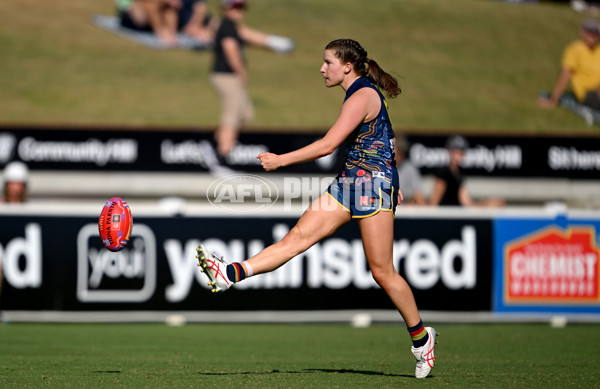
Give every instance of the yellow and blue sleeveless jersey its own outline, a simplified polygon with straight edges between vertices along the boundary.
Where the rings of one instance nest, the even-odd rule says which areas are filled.
[[[386,100],[376,86],[368,78],[360,77],[347,90],[344,102],[357,91],[366,87],[373,89],[377,92],[381,100],[381,108],[376,118],[358,126],[346,140],[345,153],[346,153],[345,164],[346,175],[356,177],[359,171],[363,170],[376,178],[381,178],[391,184],[397,177],[394,147],[394,134],[388,113]]]
[[[345,151],[346,155],[344,168],[328,188],[327,193],[355,218],[362,218],[371,216],[381,211],[389,211],[394,212],[397,204],[397,196],[399,183],[395,160],[394,143],[394,136],[384,97],[378,89],[367,78],[359,77],[346,92],[345,102],[354,92],[366,87],[374,89],[378,94],[381,100],[381,108],[378,114],[373,120],[359,125],[346,139]]]

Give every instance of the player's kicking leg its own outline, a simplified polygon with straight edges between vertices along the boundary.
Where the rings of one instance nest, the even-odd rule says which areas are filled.
[[[226,263],[223,259],[208,251],[206,247],[201,244],[197,249],[197,258],[202,271],[207,275],[213,292],[223,292],[234,284],[254,275],[268,272],[277,269],[298,254],[306,250],[317,242],[333,233],[342,225],[350,220],[350,214],[326,193],[319,198],[315,200],[305,212],[297,223],[282,240],[266,248],[254,256],[243,262]]]

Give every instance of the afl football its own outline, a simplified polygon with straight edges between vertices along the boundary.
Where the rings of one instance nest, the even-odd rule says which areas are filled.
[[[133,223],[131,211],[129,206],[121,197],[113,197],[105,203],[99,218],[98,224],[100,236],[104,244],[108,250],[115,252],[120,250],[126,246],[130,238]]]

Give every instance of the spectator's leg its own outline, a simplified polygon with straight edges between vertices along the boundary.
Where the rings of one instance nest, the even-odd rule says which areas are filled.
[[[168,24],[172,22],[172,16],[167,13],[175,11],[175,17],[176,15],[176,11],[157,1],[153,0],[141,0],[137,2],[142,9],[147,19],[147,23],[151,26],[156,36],[164,43],[171,46],[176,44],[176,28]]]
[[[559,105],[566,109],[567,109],[584,119],[588,126],[593,125],[594,121],[593,110],[589,107],[583,104],[577,100],[575,96],[571,93],[565,93],[560,97],[559,101]]]
[[[185,34],[203,41],[213,41],[215,33],[214,24],[209,23],[209,12],[207,4],[205,1],[185,0],[184,5],[180,13],[180,24],[182,27]]]
[[[217,143],[217,150],[220,156],[227,156],[232,150],[238,138],[238,132],[246,117],[242,116],[245,111],[246,103],[246,92],[238,76],[234,74],[213,74],[211,77],[211,82],[221,98],[221,114],[220,123],[215,135],[215,140]]]

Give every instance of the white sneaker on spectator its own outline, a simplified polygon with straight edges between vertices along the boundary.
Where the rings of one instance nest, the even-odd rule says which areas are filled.
[[[234,284],[227,278],[226,271],[227,264],[223,259],[208,251],[205,246],[201,244],[196,250],[198,255],[196,257],[198,260],[198,266],[201,267],[201,272],[205,273],[209,279],[208,285],[212,287],[212,293],[224,292]]]
[[[415,373],[416,378],[425,378],[431,371],[435,364],[435,360],[434,349],[437,342],[437,337],[438,333],[434,328],[430,327],[425,327],[426,330],[429,336],[427,343],[419,348],[411,347],[411,350],[417,361]]]

